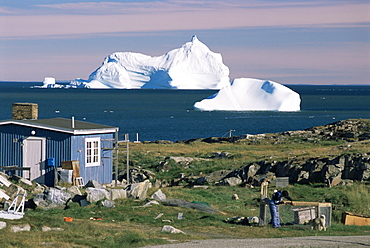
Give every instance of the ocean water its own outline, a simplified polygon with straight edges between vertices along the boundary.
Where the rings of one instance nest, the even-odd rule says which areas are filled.
[[[218,137],[229,136],[230,130],[233,135],[268,133],[305,129],[314,126],[323,125],[350,118],[363,118],[370,119],[370,86],[321,86],[291,85],[287,86],[301,95],[301,111],[295,112],[260,111],[198,111],[192,109],[193,104],[217,92],[213,90],[108,90],[70,89],[50,89],[30,88],[34,85],[42,85],[42,83],[2,82],[0,86],[0,120],[11,119],[11,109],[12,103],[21,102],[37,103],[39,107],[39,118],[52,118],[59,117],[70,118],[74,116],[76,120],[80,120],[119,127],[120,131],[120,139],[124,139],[124,134],[128,133],[131,140],[135,140],[137,132],[140,141],[168,140],[175,141],[195,138]]]

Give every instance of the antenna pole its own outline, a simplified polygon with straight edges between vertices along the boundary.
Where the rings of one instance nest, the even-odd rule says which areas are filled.
[[[232,137],[232,132],[236,130],[229,130],[229,137]]]

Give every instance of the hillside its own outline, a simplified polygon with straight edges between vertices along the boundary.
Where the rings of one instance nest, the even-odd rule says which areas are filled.
[[[186,140],[175,142],[166,141],[144,142],[140,144],[132,143],[130,147],[130,164],[133,174],[142,179],[149,178],[159,180],[164,185],[225,184],[225,179],[234,178],[234,185],[252,185],[257,186],[259,178],[266,177],[273,181],[275,177],[289,177],[291,183],[305,184],[310,183],[323,183],[331,186],[350,181],[362,181],[369,182],[370,168],[370,154],[368,148],[370,136],[370,120],[360,119],[340,121],[323,126],[314,127],[304,130],[279,133],[238,136],[221,138],[215,137]],[[203,179],[209,174],[222,171],[221,176],[207,180]],[[142,169],[148,170],[156,175],[148,176]],[[125,169],[122,168],[121,178],[127,177],[124,173]],[[122,167],[126,164],[126,159],[122,156]]]

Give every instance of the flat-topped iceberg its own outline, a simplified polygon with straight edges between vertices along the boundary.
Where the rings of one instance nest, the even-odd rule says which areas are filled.
[[[63,86],[64,85],[56,84],[56,82],[55,78],[51,77],[45,77],[43,82],[43,86],[42,84],[41,88],[62,88]]]
[[[300,95],[287,87],[275,82],[257,79],[247,78],[239,78],[233,80],[232,84],[223,88],[217,93],[194,104],[194,109],[208,111],[216,111],[214,110],[223,111],[300,111],[300,101],[301,103]]]

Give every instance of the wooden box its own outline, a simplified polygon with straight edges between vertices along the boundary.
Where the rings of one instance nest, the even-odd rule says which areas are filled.
[[[73,170],[72,179],[73,177],[73,184],[75,184],[75,178],[80,177],[80,165],[78,160],[74,160],[76,161],[62,161],[62,169],[69,170]]]
[[[316,212],[316,207],[306,207],[304,208],[292,209],[294,212],[294,223],[297,224],[304,224],[311,220],[316,218],[317,217]]]
[[[344,225],[348,225],[365,226],[370,226],[370,216],[361,215],[355,214],[348,212],[344,212],[342,215],[342,222]]]

